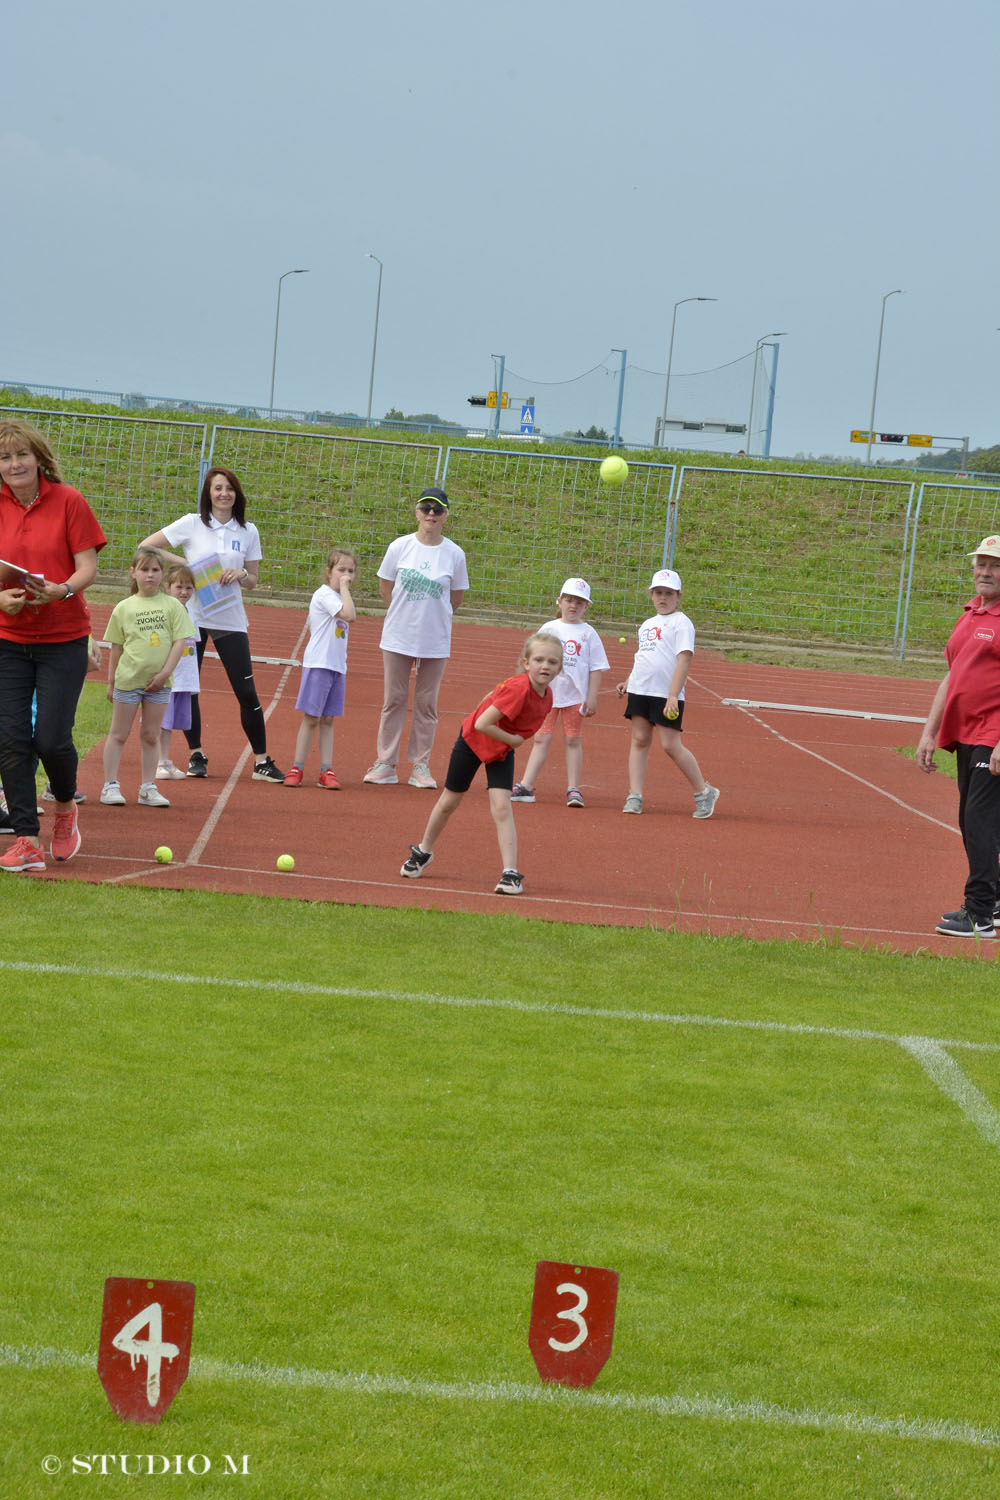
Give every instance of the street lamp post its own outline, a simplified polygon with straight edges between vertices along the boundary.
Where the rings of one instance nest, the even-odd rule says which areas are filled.
[[[870,465],[871,459],[871,453],[874,431],[875,411],[884,323],[886,303],[889,297],[893,295],[901,294],[903,289],[896,289],[885,294],[882,298],[880,324],[878,340],[873,389],[866,453],[866,465]]]
[[[370,428],[377,343],[379,320],[380,300],[383,266],[382,260],[370,252],[365,252],[366,258],[372,258],[379,266],[378,277],[374,329],[366,419],[366,426]]]
[[[668,404],[677,311],[678,307],[688,302],[696,302],[718,301],[713,297],[706,297],[699,296],[682,299],[674,303],[669,346],[663,409],[660,425],[659,442],[657,446],[664,447],[664,437],[667,418]]]
[[[752,456],[752,421],[757,373],[760,349],[769,339],[786,336],[786,332],[777,331],[761,337],[755,345],[750,401],[747,428],[747,441],[746,450],[747,456]]]
[[[273,415],[273,404],[278,334],[280,316],[281,284],[285,277],[294,274],[306,274],[309,268],[298,268],[283,273],[278,280],[278,285],[272,363],[269,403],[269,410]]]

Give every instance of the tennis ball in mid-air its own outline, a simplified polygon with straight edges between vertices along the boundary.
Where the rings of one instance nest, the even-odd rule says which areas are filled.
[[[627,462],[618,455],[611,455],[604,459],[600,466],[600,477],[607,484],[618,485],[624,483],[629,471]]]
[[[276,863],[278,870],[285,872],[292,871],[295,867],[295,862],[294,857],[289,854],[283,854],[277,858]]]
[[[167,846],[159,846],[154,853],[154,857],[157,862],[162,864],[166,864],[172,862],[172,850]]]
[[[626,643],[627,638],[623,636],[619,638],[619,643],[623,643],[622,644]]]

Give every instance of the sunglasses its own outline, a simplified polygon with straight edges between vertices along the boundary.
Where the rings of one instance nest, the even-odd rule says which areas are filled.
[[[448,512],[443,508],[428,504],[420,504],[417,508],[420,513],[428,515],[439,516],[443,516]]]

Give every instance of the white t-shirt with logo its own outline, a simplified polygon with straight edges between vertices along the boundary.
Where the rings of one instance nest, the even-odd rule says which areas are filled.
[[[584,703],[588,692],[590,672],[608,670],[609,662],[602,642],[596,630],[583,620],[573,623],[558,618],[539,627],[539,632],[554,635],[563,643],[563,669],[551,683],[554,707],[561,708]]]
[[[695,629],[689,618],[680,610],[665,615],[656,614],[642,624],[638,631],[638,648],[626,686],[627,692],[650,697],[668,697],[679,652],[694,651]],[[678,696],[682,700],[685,696],[683,688]]]
[[[173,692],[198,693],[200,689],[196,644],[199,631],[186,605],[182,605],[191,623],[191,638],[185,641],[184,651],[173,671]]]
[[[451,591],[466,591],[469,586],[465,555],[462,549],[445,537],[436,545],[426,545],[413,532],[390,543],[376,575],[394,585],[380,640],[381,649],[417,658],[441,658],[450,656],[452,618]]]
[[[251,522],[241,526],[232,518],[223,525],[212,516],[207,526],[197,513],[190,513],[161,529],[172,548],[180,544],[187,562],[196,562],[216,552],[224,569],[240,570],[250,561],[260,561],[262,554],[258,530]],[[241,586],[234,584],[219,587],[224,600],[206,613],[199,606],[197,592],[187,606],[197,626],[247,633],[248,625]]]
[[[346,674],[349,622],[341,618],[343,603],[340,593],[324,583],[313,595],[310,603],[308,621],[310,634],[303,656],[303,668],[321,668]]]

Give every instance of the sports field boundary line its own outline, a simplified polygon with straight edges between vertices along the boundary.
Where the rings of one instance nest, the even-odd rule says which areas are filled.
[[[964,1073],[942,1044],[926,1037],[900,1037],[900,1046],[914,1057],[934,1084],[952,1101],[981,1134],[988,1143],[1000,1150],[1000,1114],[986,1097]]]
[[[767,1401],[693,1395],[644,1395],[625,1392],[580,1391],[550,1384],[529,1385],[510,1381],[445,1381],[405,1376],[270,1365],[262,1362],[246,1363],[195,1357],[190,1360],[190,1376],[197,1380],[258,1384],[274,1388],[320,1389],[334,1393],[373,1397],[404,1396],[419,1400],[545,1406],[647,1414],[659,1417],[755,1423],[775,1427],[810,1428],[865,1436],[948,1443],[986,1449],[1000,1448],[1000,1431],[961,1420],[883,1417],[856,1411],[844,1412],[788,1407]],[[44,1346],[22,1348],[0,1343],[0,1367],[25,1371],[96,1369],[96,1354],[83,1355]]]
[[[79,964],[64,964],[0,959],[0,971],[141,982],[148,984],[174,984],[188,988],[227,988],[338,999],[343,998],[396,1001],[462,1009],[499,1009],[518,1013],[677,1026],[698,1026],[893,1044],[911,1051],[917,1043],[945,1049],[962,1049],[989,1054],[1000,1053],[1000,1043],[892,1033],[863,1028],[842,1028],[793,1022],[582,1006],[561,1002],[527,1001],[491,996],[480,997],[355,986],[336,986],[304,981],[233,977]]]
[[[737,710],[784,744],[817,760],[822,764],[878,794],[902,809],[931,823],[956,836],[960,836],[959,831],[955,825],[948,823],[906,802],[894,794],[814,750],[786,736],[747,708],[734,704]],[[697,686],[717,699],[721,704],[725,702],[721,693],[698,681]]]

